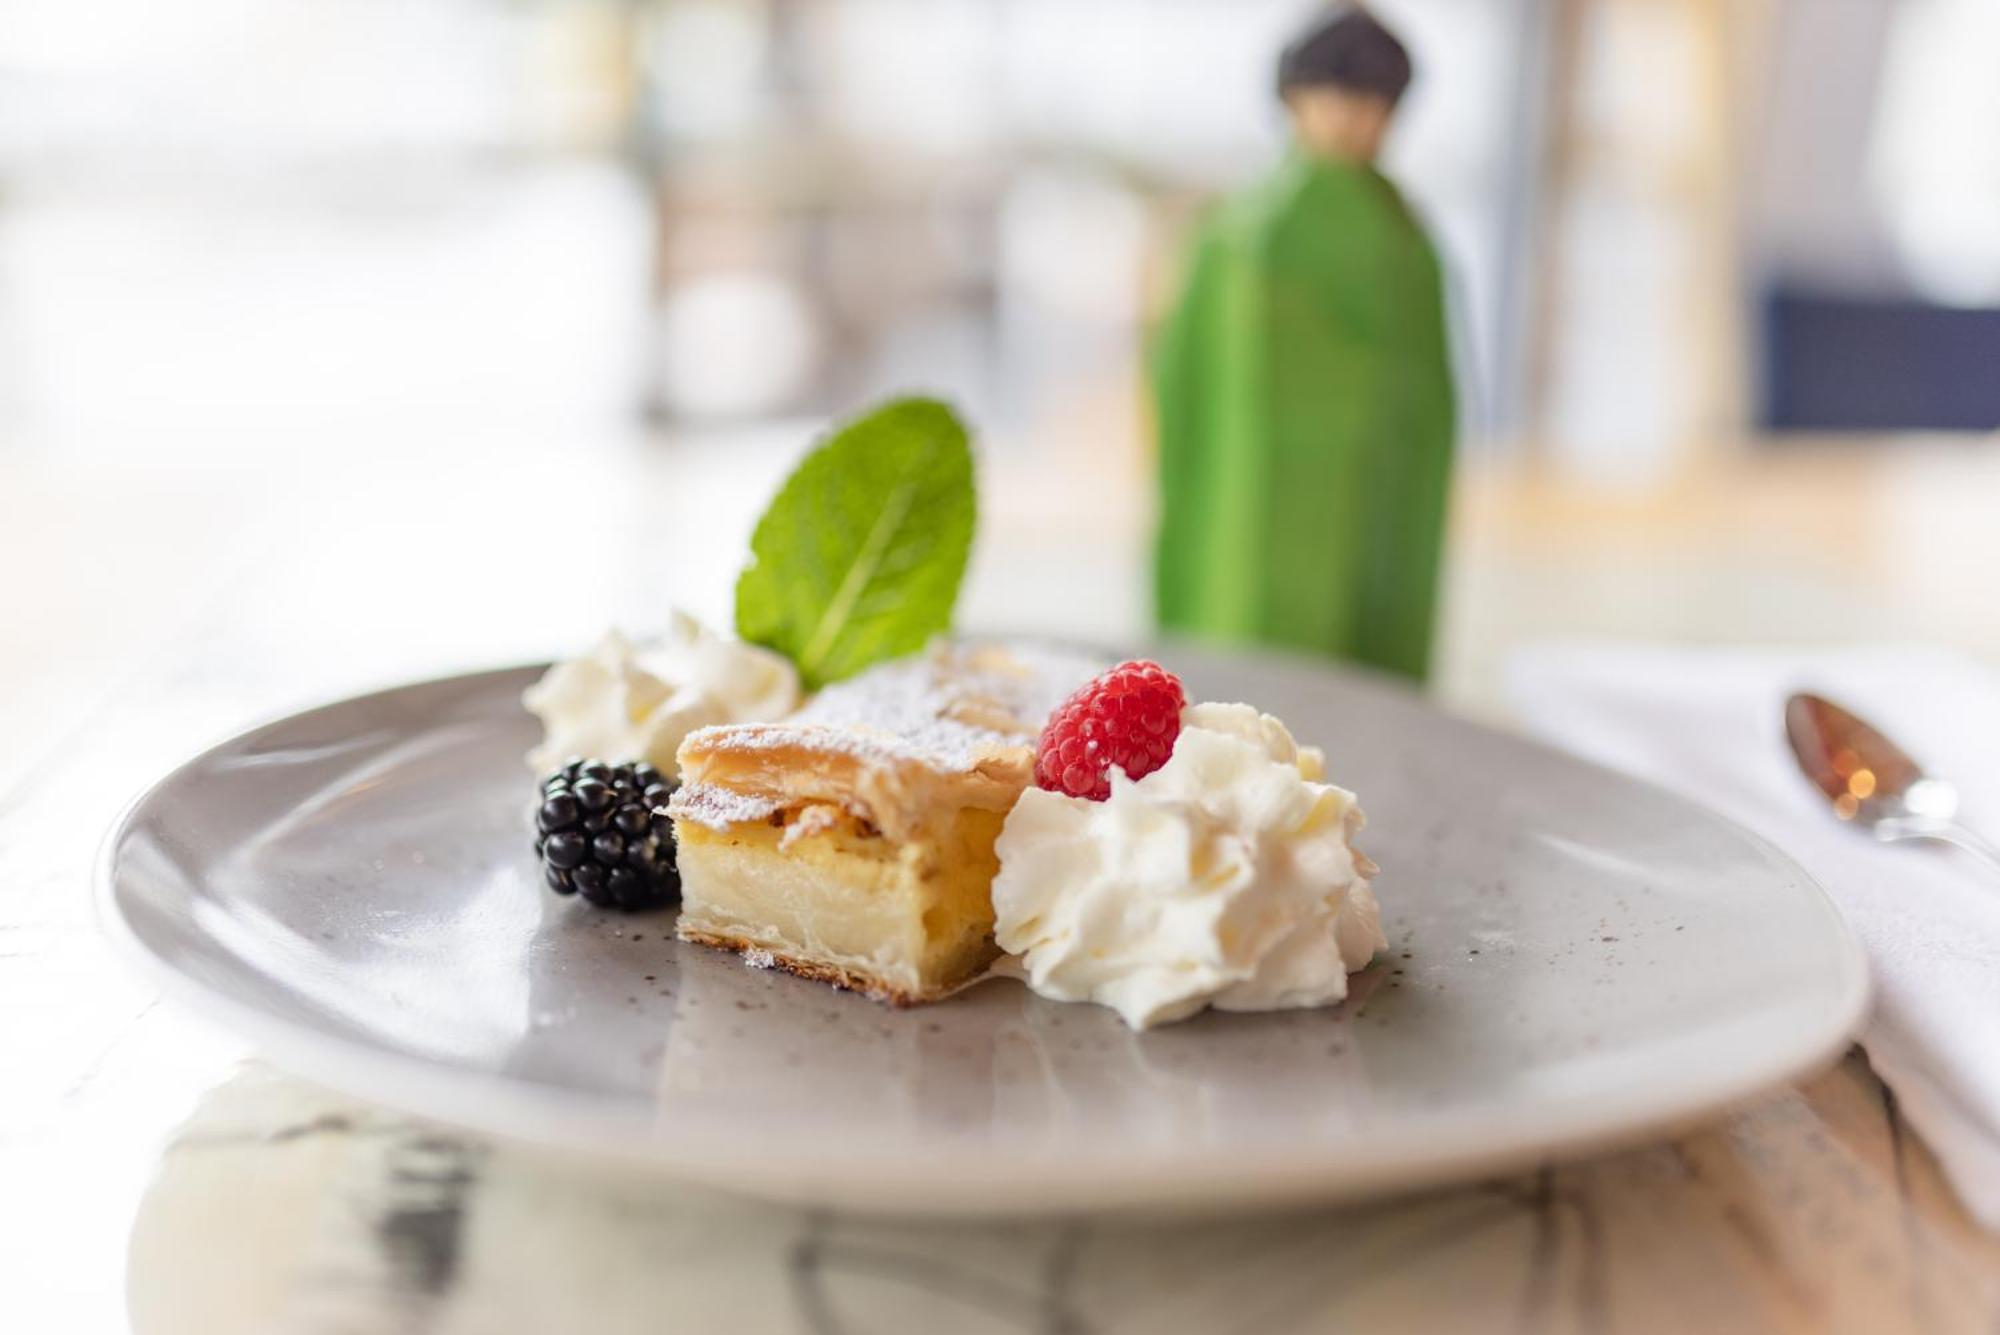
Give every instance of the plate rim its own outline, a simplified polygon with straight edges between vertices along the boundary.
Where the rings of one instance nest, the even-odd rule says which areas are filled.
[[[961,1154],[947,1168],[912,1175],[909,1160],[876,1153],[854,1156],[779,1155],[767,1144],[751,1155],[710,1140],[578,1135],[580,1126],[629,1131],[643,1120],[609,1115],[588,1095],[520,1082],[389,1050],[279,1015],[187,973],[149,945],[126,914],[117,875],[118,851],[141,813],[183,776],[265,732],[381,697],[537,673],[544,661],[427,676],[325,700],[244,726],[175,765],[126,802],[99,842],[91,897],[99,931],[122,960],[169,999],[239,1037],[271,1065],[357,1099],[449,1127],[599,1169],[635,1170],[769,1200],[877,1213],[967,1217],[1133,1210],[1232,1210],[1353,1200],[1534,1167],[1639,1144],[1704,1121],[1832,1064],[1854,1039],[1874,998],[1872,974],[1851,926],[1819,881],[1768,839],[1685,794],[1521,734],[1455,713],[1394,680],[1293,654],[1221,650],[1230,657],[1322,671],[1368,691],[1381,691],[1500,742],[1558,756],[1724,827],[1778,868],[1789,869],[1830,931],[1838,960],[1839,1003],[1783,1050],[1718,1077],[1683,1078],[1670,1097],[1601,1096],[1501,1134],[1473,1135],[1462,1125],[1449,1141],[1450,1118],[1416,1120],[1414,1133],[1371,1135],[1366,1156],[1211,1148],[1158,1150],[1110,1161],[1092,1155],[1013,1158],[998,1162]]]

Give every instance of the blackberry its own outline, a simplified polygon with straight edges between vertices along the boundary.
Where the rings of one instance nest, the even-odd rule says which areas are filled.
[[[678,903],[680,890],[672,825],[663,809],[677,786],[648,763],[612,765],[599,760],[574,759],[544,780],[536,820],[535,848],[548,888],[561,895],[577,894],[596,907],[636,911]]]

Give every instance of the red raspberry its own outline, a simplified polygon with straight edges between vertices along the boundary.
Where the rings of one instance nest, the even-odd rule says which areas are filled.
[[[1109,797],[1109,768],[1115,764],[1133,781],[1161,767],[1172,754],[1186,698],[1180,679],[1149,660],[1133,660],[1118,665],[1081,687],[1051,713],[1040,740],[1035,779],[1041,789],[1099,801]]]

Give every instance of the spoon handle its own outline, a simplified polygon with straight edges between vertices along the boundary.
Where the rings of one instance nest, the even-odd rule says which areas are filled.
[[[1886,842],[1910,839],[1927,839],[1950,844],[1982,861],[1992,870],[2000,871],[2000,847],[1956,821],[1929,817],[1899,817],[1880,821],[1875,828],[1876,837]]]

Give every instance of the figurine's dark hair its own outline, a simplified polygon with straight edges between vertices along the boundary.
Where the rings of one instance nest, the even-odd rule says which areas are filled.
[[[1379,96],[1395,104],[1412,79],[1412,62],[1402,42],[1363,7],[1346,5],[1329,12],[1287,45],[1279,58],[1277,81],[1281,98],[1300,88],[1328,86]]]

